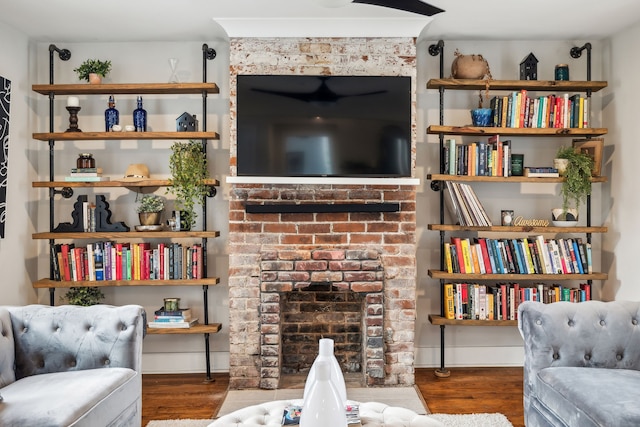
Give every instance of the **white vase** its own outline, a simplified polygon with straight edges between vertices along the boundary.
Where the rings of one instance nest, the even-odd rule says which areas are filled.
[[[306,380],[303,396],[303,400],[305,400],[317,377],[316,372],[317,368],[317,364],[324,361],[330,363],[330,379],[336,388],[340,397],[342,402],[346,402],[347,398],[346,387],[343,374],[339,364],[334,354],[334,342],[332,339],[324,338],[319,340],[319,353],[314,362],[310,370]]]
[[[314,361],[315,371],[315,380],[309,391],[304,401],[300,421],[300,427],[346,427],[347,423],[345,405],[331,379],[331,364],[328,360]]]

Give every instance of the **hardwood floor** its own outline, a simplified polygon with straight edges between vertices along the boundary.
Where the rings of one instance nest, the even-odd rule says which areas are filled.
[[[515,427],[524,427],[523,404],[523,369],[519,368],[452,368],[450,378],[438,378],[434,376],[434,370],[425,368],[416,369],[416,383],[432,413],[446,413],[450,414],[486,412],[499,412],[505,415]],[[204,374],[182,374],[160,375],[144,374],[143,379],[142,406],[143,427],[151,420],[172,419],[195,419],[212,418],[218,411],[224,399],[228,386],[228,374],[214,374],[214,382],[206,382]]]

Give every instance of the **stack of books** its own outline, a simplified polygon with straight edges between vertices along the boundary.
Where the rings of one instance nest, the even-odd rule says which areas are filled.
[[[301,405],[287,405],[284,410],[282,421],[282,426],[293,425],[300,425],[300,419],[303,408]],[[348,425],[360,425],[361,421],[359,411],[359,405],[355,404],[346,404],[345,407],[346,416]]]
[[[102,175],[102,168],[71,168],[70,175],[65,177],[65,182],[88,182],[109,181],[110,178]]]
[[[165,311],[163,306],[159,309],[154,312],[154,319],[148,323],[149,328],[189,328],[195,324],[196,324],[198,319],[192,317],[192,313],[190,308],[179,309],[176,311]]]
[[[526,167],[524,171],[524,176],[529,177],[559,177],[559,173],[558,169],[551,167]]]
[[[491,227],[492,223],[481,203],[470,185],[462,183],[447,181],[446,184],[448,192],[445,198],[445,202],[454,221],[463,226],[484,226]]]

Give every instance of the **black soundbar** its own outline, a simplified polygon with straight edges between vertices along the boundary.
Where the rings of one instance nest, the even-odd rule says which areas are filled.
[[[400,209],[400,203],[351,203],[329,204],[317,204],[313,203],[299,204],[271,203],[273,204],[245,204],[245,211],[248,213],[335,213],[354,212],[358,213],[367,212],[398,212]]]

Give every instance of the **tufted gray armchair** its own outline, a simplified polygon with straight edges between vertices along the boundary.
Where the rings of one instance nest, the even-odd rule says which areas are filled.
[[[146,325],[145,311],[141,306],[131,305],[119,307],[102,305],[88,307],[30,305],[19,307],[0,306],[0,394],[4,398],[0,403],[0,426],[91,426],[139,426],[141,422],[141,369],[142,341]]]
[[[524,364],[524,413],[526,427],[547,426],[573,426],[578,427],[601,426],[619,427],[640,425],[640,302],[622,301],[609,302],[590,301],[581,303],[562,302],[547,304],[536,302],[524,302],[518,308],[518,323],[520,332],[524,340],[525,359]]]

